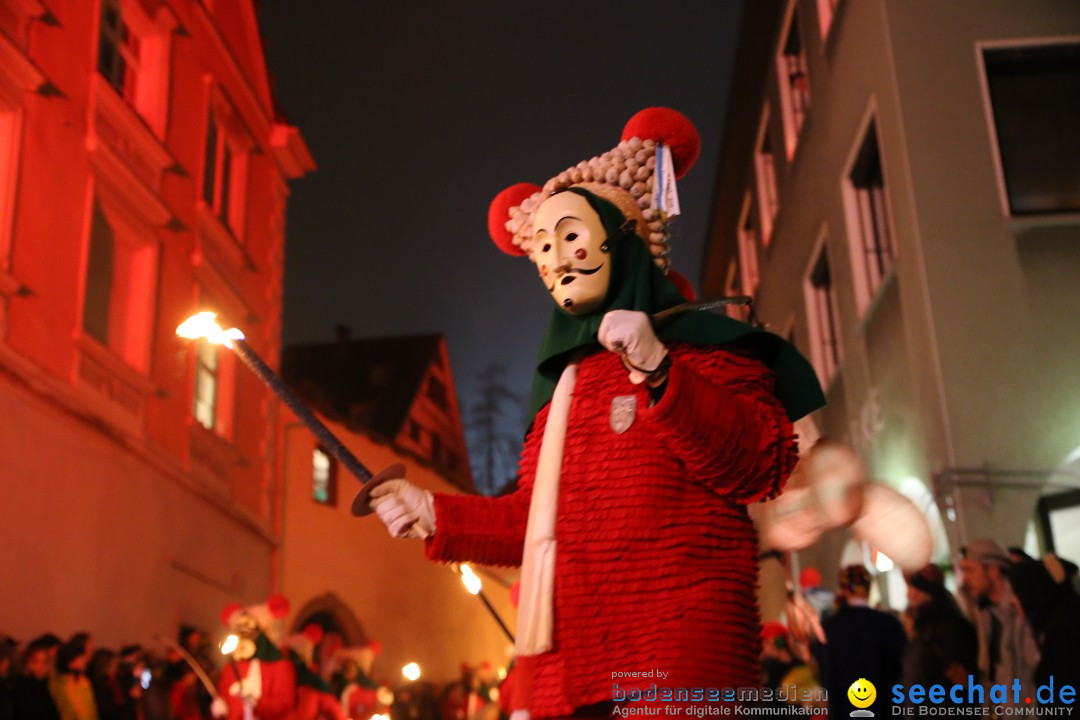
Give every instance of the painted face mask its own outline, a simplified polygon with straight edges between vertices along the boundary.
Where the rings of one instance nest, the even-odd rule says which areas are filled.
[[[599,217],[584,197],[572,192],[561,192],[550,197],[541,204],[534,215],[532,257],[542,281],[557,304],[565,311],[574,315],[585,315],[599,307],[606,295],[611,280],[611,262],[606,240],[607,235]]]

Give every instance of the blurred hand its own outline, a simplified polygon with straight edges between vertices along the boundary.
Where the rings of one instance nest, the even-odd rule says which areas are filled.
[[[210,707],[210,712],[214,718],[225,718],[228,714],[228,706],[226,702],[220,698],[214,698]]]
[[[250,704],[254,705],[261,696],[261,683],[257,683],[250,680],[246,680],[233,683],[230,687],[229,694],[240,698]]]
[[[383,522],[392,537],[399,538],[426,538],[431,536],[435,529],[435,517],[432,494],[403,479],[385,481],[372,491],[370,506]]]
[[[598,339],[602,346],[619,356],[629,372],[631,383],[641,384],[650,378],[651,374],[661,368],[661,364],[668,353],[666,346],[655,336],[649,316],[642,312],[625,310],[613,310],[604,316],[598,332]]]

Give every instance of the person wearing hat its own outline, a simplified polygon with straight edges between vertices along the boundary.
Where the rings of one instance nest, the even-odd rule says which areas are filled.
[[[762,643],[761,686],[776,691],[771,707],[782,707],[785,703],[802,707],[813,707],[817,704],[821,689],[816,680],[810,667],[793,652],[791,634],[783,623],[772,621],[764,623],[761,633]]]
[[[519,671],[528,673],[533,718],[610,713],[614,672],[656,668],[666,676],[625,682],[625,687],[748,687],[757,685],[760,642],[757,600],[757,539],[746,505],[778,494],[798,456],[791,421],[822,406],[823,397],[812,368],[793,347],[774,334],[709,312],[681,312],[661,321],[655,314],[687,302],[668,266],[667,220],[678,211],[673,183],[696,159],[700,141],[690,121],[675,111],[653,107],[632,117],[617,148],[563,171],[542,187],[521,183],[499,193],[489,211],[489,230],[501,250],[530,257],[555,306],[542,344],[532,396],[534,418],[524,444],[517,492],[497,498],[432,494],[399,479],[374,489],[372,507],[395,537],[424,537],[430,559],[523,567],[516,644]]]
[[[937,683],[945,687],[965,683],[968,675],[976,673],[977,639],[974,627],[963,614],[944,584],[944,575],[937,565],[930,564],[907,576],[908,611],[912,619],[912,632],[902,660],[902,679],[907,688],[917,683],[929,688]]]
[[[879,718],[890,714],[891,694],[885,690],[900,681],[901,661],[907,638],[901,622],[891,614],[869,607],[871,575],[863,565],[850,565],[840,569],[838,575],[838,610],[821,622],[826,642],[815,649],[822,686],[827,690],[831,717],[846,717],[854,709],[848,700],[847,690],[855,680],[866,678],[877,688],[877,697],[869,709]]]
[[[298,633],[288,636],[283,643],[286,657],[292,662],[295,671],[297,690],[296,708],[290,720],[346,720],[347,716],[329,683],[322,679],[315,670],[314,661],[315,648],[323,638],[324,632],[320,625],[310,622]]]
[[[222,621],[239,640],[230,660],[223,669],[218,682],[219,700],[213,701],[212,712],[215,717],[231,720],[248,720],[249,716],[259,720],[290,720],[296,706],[297,697],[295,668],[270,638],[271,625],[288,614],[288,600],[280,595],[273,595],[266,602],[245,607],[238,604],[230,604],[222,611]]]
[[[1068,582],[1066,563],[1051,552],[1041,561],[1029,558],[1014,564],[1010,570],[1010,580],[1019,603],[1038,643],[1040,658],[1034,674],[1035,687],[1040,687],[1052,684],[1056,689],[1065,686],[1080,687],[1080,596]],[[1070,707],[1074,702],[1065,700],[1056,691],[1050,701],[1057,707]],[[1045,698],[1041,698],[1039,703],[1045,703]]]
[[[961,549],[962,588],[973,605],[972,613],[978,636],[978,669],[981,682],[992,685],[999,684],[1011,685],[1018,678],[1024,688],[1033,688],[1034,672],[1039,660],[1039,652],[1034,636],[1014,593],[1008,576],[1012,564],[1004,550],[992,539],[984,538],[970,542]]]

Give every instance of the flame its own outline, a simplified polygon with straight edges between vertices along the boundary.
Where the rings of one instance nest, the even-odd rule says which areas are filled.
[[[470,566],[466,564],[460,565],[461,578],[463,583],[469,593],[476,595],[481,591],[482,587],[481,579],[474,573]]]
[[[205,339],[211,343],[224,345],[231,348],[233,340],[242,340],[246,338],[238,328],[231,328],[225,331],[216,321],[216,313],[204,311],[190,317],[177,327],[176,332],[178,336],[188,339]]]
[[[411,681],[417,680],[421,674],[421,667],[415,662],[410,662],[402,668],[402,673],[405,678]]]
[[[230,634],[221,645],[220,649],[223,655],[227,655],[234,652],[239,642],[238,636],[234,634]]]

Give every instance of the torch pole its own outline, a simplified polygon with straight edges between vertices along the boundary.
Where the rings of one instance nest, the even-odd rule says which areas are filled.
[[[220,699],[219,693],[211,680],[197,660],[181,646],[159,635],[155,639],[176,651],[185,661],[190,667],[212,697],[216,699]]]
[[[477,595],[483,603],[491,615],[496,621],[503,632],[512,643],[516,643],[515,637],[508,628],[498,613],[492,605],[482,590],[480,590]]]
[[[327,426],[318,419],[307,405],[287,386],[282,378],[270,368],[244,339],[232,339],[230,345],[240,359],[258,377],[284,402],[313,433],[321,445],[363,483],[368,483],[374,476],[331,431]]]

